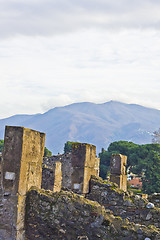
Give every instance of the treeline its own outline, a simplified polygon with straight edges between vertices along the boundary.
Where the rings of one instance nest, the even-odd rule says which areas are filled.
[[[0,138],[0,152],[2,152],[4,144],[4,140],[1,140]]]
[[[122,154],[127,156],[127,169],[131,172],[141,177],[142,179],[142,191],[149,194],[157,192],[160,192],[160,144],[155,143],[153,144],[138,145],[131,142],[123,141],[117,141],[119,142],[114,142],[110,144],[107,150],[102,149],[101,153],[99,153],[100,161],[100,175],[102,178],[106,178],[106,175],[109,175],[111,154],[117,153]]]

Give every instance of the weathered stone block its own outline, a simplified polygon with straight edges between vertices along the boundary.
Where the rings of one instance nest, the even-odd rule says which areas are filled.
[[[2,168],[3,174],[3,187],[4,197],[7,197],[7,201],[4,199],[5,204],[3,205],[5,210],[3,216],[6,228],[7,226],[11,227],[10,235],[10,239],[24,239],[24,229],[25,209],[25,205],[26,193],[30,188],[32,186],[41,187],[42,163],[43,159],[45,138],[45,134],[36,131],[21,127],[17,127],[7,126],[5,130],[5,134],[3,156]]]
[[[84,168],[85,167],[89,167],[94,168],[95,164],[96,151],[96,147],[93,145],[85,143],[73,143],[72,146],[72,166],[75,167],[80,167]]]
[[[93,175],[97,177],[99,177],[99,171],[100,159],[99,158],[95,158],[95,164],[93,172],[92,176]]]
[[[127,156],[119,154],[113,154],[111,158],[110,168],[111,172],[111,174],[125,174],[127,162]]]
[[[115,175],[112,174],[110,177],[110,181],[117,184],[119,187],[121,189],[126,192],[127,190],[127,175],[117,175],[113,174]]]
[[[45,165],[43,166],[42,171],[42,183],[41,185],[43,189],[47,189],[55,192],[59,192],[61,189],[62,181],[62,177],[61,162],[60,162],[57,161],[52,163],[52,167],[48,167]]]
[[[95,166],[96,168],[98,164],[98,160],[96,163],[96,147],[93,145],[88,144],[84,143],[75,143],[73,144],[72,145],[72,153],[71,162],[73,170],[71,177],[71,186],[72,190],[76,192],[85,194],[89,192],[89,183],[91,176],[95,174]]]
[[[111,174],[110,178],[111,182],[113,182],[117,184],[118,184],[119,188],[123,190],[123,191],[127,191],[127,175],[125,174],[126,170],[127,160],[127,156],[126,156],[119,154],[113,154],[111,158],[110,167]]]

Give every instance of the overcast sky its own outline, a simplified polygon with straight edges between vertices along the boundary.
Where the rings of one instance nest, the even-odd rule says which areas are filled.
[[[56,106],[63,106],[75,102],[79,102],[88,101],[97,103],[101,103],[114,100],[130,103],[140,104],[149,107],[160,109],[160,0],[154,0],[44,0],[0,0],[0,98],[0,118],[6,117],[16,114],[27,113],[25,114],[42,113]]]

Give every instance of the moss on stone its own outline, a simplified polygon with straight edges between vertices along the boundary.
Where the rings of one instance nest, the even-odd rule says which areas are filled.
[[[128,219],[123,219],[118,216],[115,217],[111,212],[105,211],[105,208],[97,202],[87,199],[82,196],[69,191],[64,191],[53,193],[52,191],[41,189],[40,190],[34,187],[29,190],[30,199],[27,211],[28,211],[30,215],[27,215],[28,218],[33,217],[33,219],[39,219],[40,228],[41,230],[41,225],[47,229],[53,238],[58,230],[63,227],[64,236],[58,239],[67,239],[68,234],[73,234],[74,239],[77,239],[76,231],[81,232],[80,236],[85,235],[90,239],[97,239],[92,236],[94,233],[99,235],[101,239],[110,239],[112,240],[117,239],[121,240],[123,236],[134,237],[130,239],[137,239],[138,233],[138,229],[142,228],[142,233],[144,238],[153,236],[152,239],[155,239],[156,235],[160,236],[160,232],[155,226],[151,226],[147,227],[129,222]],[[48,225],[50,226],[48,229]],[[106,238],[102,237],[106,236]]]

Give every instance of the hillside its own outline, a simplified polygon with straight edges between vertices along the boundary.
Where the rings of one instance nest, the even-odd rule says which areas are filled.
[[[91,143],[97,146],[97,152],[99,152],[102,147],[106,148],[110,142],[121,140],[131,141],[140,144],[151,143],[152,137],[152,132],[156,130],[160,127],[160,111],[155,109],[148,108],[134,104],[127,104],[115,101],[112,101],[101,104],[96,104],[87,102],[81,103],[77,103],[62,107],[56,107],[43,114],[27,115],[17,115],[0,120],[0,139],[4,139],[4,131],[5,125],[12,125],[28,127],[46,133],[46,146],[55,154],[63,152],[64,144],[67,140]]]

